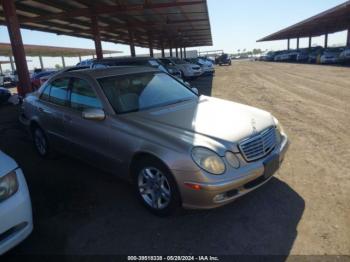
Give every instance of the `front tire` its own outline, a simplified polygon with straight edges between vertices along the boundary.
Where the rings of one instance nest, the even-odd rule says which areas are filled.
[[[133,170],[134,182],[134,187],[138,198],[145,207],[154,214],[158,216],[168,216],[175,213],[180,209],[181,203],[179,191],[178,191],[176,182],[171,173],[160,161],[150,157],[147,157],[135,163]]]

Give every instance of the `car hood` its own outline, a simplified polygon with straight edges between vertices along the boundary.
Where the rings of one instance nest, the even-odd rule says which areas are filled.
[[[0,152],[0,177],[1,177],[7,174],[13,170],[17,168],[18,165],[17,164],[13,159],[1,151]]]
[[[206,143],[210,140],[214,140],[222,145],[235,143],[269,127],[275,125],[274,120],[271,114],[262,110],[248,106],[216,98],[202,96],[197,100],[178,104],[164,108],[136,113],[131,116],[134,120],[149,128],[162,132],[173,133],[179,138],[190,135],[192,145],[201,146],[207,146]]]

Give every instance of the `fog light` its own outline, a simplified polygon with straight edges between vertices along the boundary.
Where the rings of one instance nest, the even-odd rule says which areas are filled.
[[[226,194],[224,193],[220,194],[219,194],[215,196],[213,200],[215,201],[213,202],[219,202],[225,200],[226,196]]]

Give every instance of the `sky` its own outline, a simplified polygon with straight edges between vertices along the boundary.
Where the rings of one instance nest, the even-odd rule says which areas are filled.
[[[251,50],[255,48],[259,48],[263,50],[275,50],[286,49],[287,41],[276,41],[261,43],[257,43],[256,40],[301,21],[344,2],[346,0],[295,0],[291,1],[271,0],[207,0],[213,40],[213,46],[196,48],[198,51],[223,50],[228,53],[234,53],[238,50]],[[94,44],[92,40],[85,39],[27,30],[21,30],[24,44],[32,44],[69,47],[94,48]],[[130,50],[129,46],[111,43],[102,42],[102,49],[122,51],[124,55],[130,55]],[[329,36],[329,45],[345,45],[346,39],[346,32],[340,32]],[[55,64],[61,64],[61,58],[57,58],[45,57],[43,60],[46,67],[54,67]],[[0,42],[10,43],[7,28],[0,25]],[[36,67],[40,67],[39,59],[35,57],[27,58],[29,69]],[[78,58],[66,58],[66,66],[74,65],[78,62]],[[148,49],[140,48],[136,48],[136,54],[149,54]],[[313,44],[323,45],[323,37],[313,38]],[[300,44],[301,47],[308,45],[308,39],[301,39]],[[296,40],[291,40],[291,48],[296,47]],[[10,65],[2,65],[4,70],[9,69]],[[8,58],[0,57],[0,60],[8,60]]]

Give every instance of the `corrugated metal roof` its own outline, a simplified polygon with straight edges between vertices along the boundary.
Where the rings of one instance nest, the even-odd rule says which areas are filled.
[[[88,56],[95,55],[96,53],[95,49],[76,48],[58,47],[51,46],[35,45],[31,45],[25,44],[24,47],[27,56],[47,56],[54,57],[59,56],[59,57],[63,56],[67,57]],[[0,56],[10,56],[12,55],[12,51],[11,44],[7,43],[0,43]],[[104,55],[105,54],[110,54],[121,53],[123,52],[117,51],[113,51],[103,50]]]
[[[163,43],[165,48],[175,47],[175,45],[188,47],[197,46],[208,46],[212,45],[212,39],[207,4],[207,0],[98,0],[94,1],[84,0],[17,0],[15,3],[20,23],[22,28],[37,30],[41,31],[86,38],[93,39],[91,16],[98,15],[98,24],[102,41],[126,44],[130,44],[130,31],[134,32],[134,42],[136,46],[145,47],[149,47],[149,39],[153,39],[153,48],[161,49]],[[5,20],[2,8],[0,4],[0,24],[5,25]]]
[[[323,35],[327,33],[333,33],[345,30],[350,28],[350,0],[342,4],[321,13],[303,21],[287,28],[270,35],[259,40],[257,42],[276,40],[281,40],[291,38],[311,37]]]

